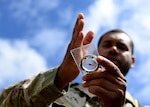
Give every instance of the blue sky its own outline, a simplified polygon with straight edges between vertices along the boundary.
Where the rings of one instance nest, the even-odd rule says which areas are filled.
[[[1,0],[0,3],[0,73],[1,71],[0,80],[0,90],[18,81],[28,78],[46,70],[52,67],[59,65],[63,59],[68,44],[70,40],[73,27],[78,13],[80,12],[84,13],[85,17],[85,27],[84,31],[86,34],[87,31],[92,29],[95,33],[95,37],[93,41],[94,44],[97,44],[97,41],[100,35],[106,31],[115,28],[119,28],[124,30],[130,35],[133,40],[135,44],[135,52],[136,60],[135,67],[131,69],[127,77],[128,82],[128,86],[127,90],[144,105],[150,105],[150,99],[149,101],[150,91],[150,50],[149,48],[150,44],[150,23],[149,25],[150,18],[149,7],[150,1],[148,0],[84,0],[68,0],[64,1],[58,0],[15,0],[11,1],[7,0]],[[81,75],[74,81],[81,82]]]

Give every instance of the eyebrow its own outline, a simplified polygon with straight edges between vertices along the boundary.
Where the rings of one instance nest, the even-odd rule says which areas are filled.
[[[121,39],[120,39],[116,41],[118,42],[116,43],[122,44],[126,46],[127,44]],[[112,43],[114,41],[112,40],[104,40],[103,43]]]

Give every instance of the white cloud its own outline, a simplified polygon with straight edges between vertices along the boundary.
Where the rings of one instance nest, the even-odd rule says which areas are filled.
[[[143,0],[145,1],[137,0],[131,0],[133,1],[129,0],[127,0],[121,3],[123,4],[120,6],[125,6],[123,8],[129,7],[133,9],[138,10],[138,9],[145,6],[146,4],[148,7],[149,3],[149,0]],[[137,8],[138,6],[139,8]]]
[[[47,18],[47,14],[51,12],[49,11],[54,11],[54,9],[56,9],[59,4],[59,0],[35,0],[37,1],[29,0],[25,0],[17,1],[19,0],[15,0],[9,4],[9,6],[10,12],[12,17],[18,20],[18,22],[24,22],[29,25],[31,26],[32,24],[43,26],[39,24],[46,24],[44,20],[47,20],[48,22]]]
[[[55,28],[51,29],[44,29],[38,32],[37,33],[32,39],[30,37],[30,44],[39,48],[43,55],[45,55],[47,58],[48,56],[53,58],[57,56],[58,54],[59,56],[59,53],[63,54],[66,49],[65,49],[68,43],[67,33],[63,30],[58,28],[59,29],[54,29]]]
[[[59,4],[59,0],[44,0],[40,1],[42,0],[37,0],[35,4],[35,2],[31,0],[33,4],[34,2],[35,6],[37,3],[37,10],[43,9],[41,10],[45,11],[52,10],[56,8]]]
[[[69,22],[72,22],[73,15],[74,13],[72,7],[66,7],[66,8],[62,10],[61,8],[58,12],[58,15],[59,19],[62,19],[57,21],[59,21],[59,25],[62,25],[60,24],[65,25],[72,24]]]
[[[117,15],[119,11],[113,1],[114,0],[96,0],[96,2],[90,6],[89,6],[88,10],[88,14],[85,14],[85,30],[83,31],[87,32],[88,30],[92,30],[94,31],[96,36],[95,37],[93,41],[93,42],[97,42],[97,39],[98,41],[100,34],[98,33],[102,33],[101,30],[102,28],[108,26],[106,27],[112,28],[114,27],[116,23]]]
[[[85,17],[86,20],[85,21],[86,25],[85,23],[85,27],[86,31],[90,29],[91,29],[96,33],[97,33],[101,26],[106,26],[104,25],[110,26],[114,26],[115,22],[115,20],[112,20],[116,18],[116,13],[117,15],[118,11],[115,6],[113,1],[111,0],[97,0],[94,4],[89,7],[89,12]]]
[[[46,70],[46,63],[42,56],[38,54],[35,50],[29,47],[25,41],[22,41],[18,40],[14,41],[2,40],[1,38],[0,43],[0,66],[1,64],[0,69],[1,73],[0,78],[0,86],[7,85],[14,82],[25,79],[37,74],[38,73],[44,71],[42,70]],[[5,82],[9,80],[11,80],[10,83],[7,83]]]

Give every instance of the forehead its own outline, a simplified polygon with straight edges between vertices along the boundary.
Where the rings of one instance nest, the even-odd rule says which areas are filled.
[[[126,44],[127,46],[131,46],[131,41],[129,37],[127,37],[129,36],[124,33],[118,32],[111,32],[106,34],[105,34],[102,39],[101,42],[102,43],[106,41],[109,42],[107,41],[112,42],[120,42]]]

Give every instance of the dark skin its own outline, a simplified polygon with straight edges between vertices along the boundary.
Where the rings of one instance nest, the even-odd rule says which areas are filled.
[[[83,78],[84,81],[83,86],[88,87],[90,92],[98,96],[103,102],[105,106],[106,107],[120,107],[121,104],[123,107],[123,101],[125,93],[127,83],[126,82],[125,76],[130,68],[134,66],[135,58],[132,54],[132,49],[130,43],[131,42],[129,38],[126,34],[122,33],[108,33],[106,36],[105,34],[98,48],[99,54],[102,55],[98,57],[97,60],[98,61],[100,65],[101,65],[106,68],[104,69],[100,69],[95,72],[88,74],[86,74]],[[117,103],[113,103],[117,101],[119,102]],[[121,69],[125,69],[123,70],[121,72]]]
[[[125,77],[121,72],[119,67],[114,63],[106,58],[104,53],[103,53],[105,49],[104,49],[103,45],[100,45],[99,49],[98,49],[101,56],[98,56],[97,59],[98,63],[104,67],[106,69],[101,69],[100,67],[97,71],[87,74],[83,75],[83,81],[82,86],[88,88],[89,92],[95,95],[100,98],[103,103],[105,107],[123,107],[124,105],[126,88],[127,84]],[[94,38],[94,33],[91,31],[89,31],[85,36],[83,33],[84,22],[84,18],[83,14],[79,14],[73,31],[72,38],[72,39],[68,46],[66,54],[62,63],[60,66],[58,73],[55,80],[55,83],[58,88],[61,89],[65,88],[69,83],[70,82],[76,78],[79,74],[80,73],[76,66],[74,61],[71,56],[70,51],[71,49],[75,48],[91,43],[93,38]],[[99,51],[102,49],[103,49],[103,51]],[[104,38],[103,38],[104,40],[106,39]],[[102,44],[103,40],[101,43]]]
[[[121,72],[125,75],[128,73],[129,69],[133,67],[134,66],[135,58],[132,54],[132,50],[131,41],[127,34],[120,32],[112,32],[110,33],[109,33],[105,35],[104,36],[98,48],[99,54],[105,57],[113,62],[120,68]]]
[[[91,31],[89,31],[86,35],[85,37],[83,33],[84,21],[84,16],[81,12],[78,16],[78,17],[73,30],[72,38],[68,46],[66,54],[62,63],[59,68],[59,71],[55,80],[55,83],[58,88],[61,89],[65,88],[68,84],[70,82],[76,78],[79,74],[80,72],[77,67],[70,53],[70,50],[81,46],[84,45],[91,43],[91,41],[92,41],[94,37],[94,33]]]

